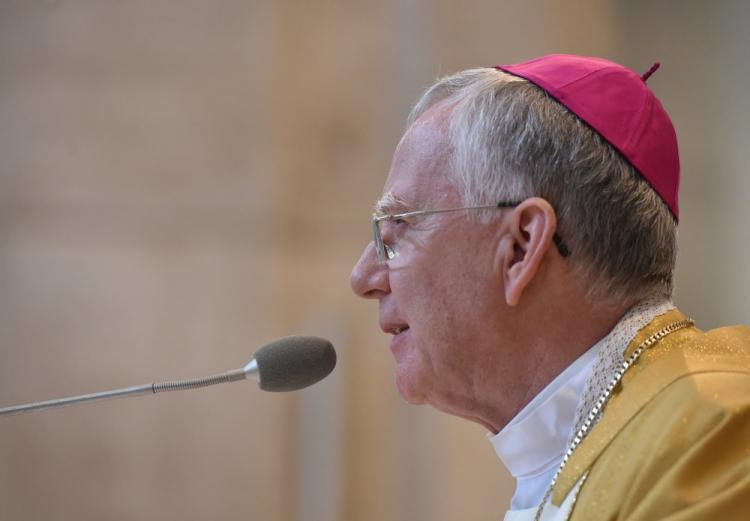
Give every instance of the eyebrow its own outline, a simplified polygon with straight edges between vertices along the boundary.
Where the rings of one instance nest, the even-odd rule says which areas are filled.
[[[388,192],[375,202],[374,211],[377,215],[382,215],[396,213],[402,213],[408,210],[408,205],[401,199],[395,196],[392,192]]]

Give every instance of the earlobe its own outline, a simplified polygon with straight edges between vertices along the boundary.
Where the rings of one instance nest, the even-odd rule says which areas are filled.
[[[513,210],[507,221],[509,234],[502,266],[506,303],[510,306],[515,306],[519,303],[524,292],[529,286],[539,272],[547,252],[553,244],[553,238],[557,225],[556,215],[554,209],[545,199],[534,197],[524,201]]]

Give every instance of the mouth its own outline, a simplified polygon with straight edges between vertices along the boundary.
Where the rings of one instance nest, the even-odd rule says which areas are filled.
[[[396,325],[383,328],[384,331],[392,336],[390,344],[390,349],[396,358],[397,361],[401,359],[408,347],[410,334],[410,327],[404,324]]]
[[[381,328],[385,333],[395,336],[397,336],[409,330],[409,326],[405,324],[388,324],[386,325],[382,325]]]

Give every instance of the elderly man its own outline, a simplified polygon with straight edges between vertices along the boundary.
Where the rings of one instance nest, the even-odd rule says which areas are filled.
[[[702,332],[671,304],[678,210],[679,164],[675,132],[667,114],[645,82],[656,66],[642,76],[607,60],[555,54],[520,64],[464,71],[438,81],[420,99],[413,110],[373,217],[374,239],[364,251],[351,276],[352,287],[358,296],[378,300],[381,329],[392,336],[390,347],[396,362],[396,384],[403,398],[415,404],[428,403],[445,412],[479,423],[489,429],[495,450],[518,481],[506,519],[643,520],[750,519],[750,332],[745,326]]]

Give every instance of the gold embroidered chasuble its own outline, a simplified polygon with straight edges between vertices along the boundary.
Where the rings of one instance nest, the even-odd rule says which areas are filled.
[[[713,521],[750,520],[750,330],[742,325],[704,332],[694,327],[685,328],[669,335],[647,350],[626,374],[607,405],[600,421],[575,451],[557,480],[552,500],[558,507],[582,477],[586,476],[575,501],[569,520],[617,520],[638,521],[655,520],[688,521],[709,519]],[[658,317],[636,335],[625,353],[626,358],[643,340],[667,325],[685,318],[677,309]]]

